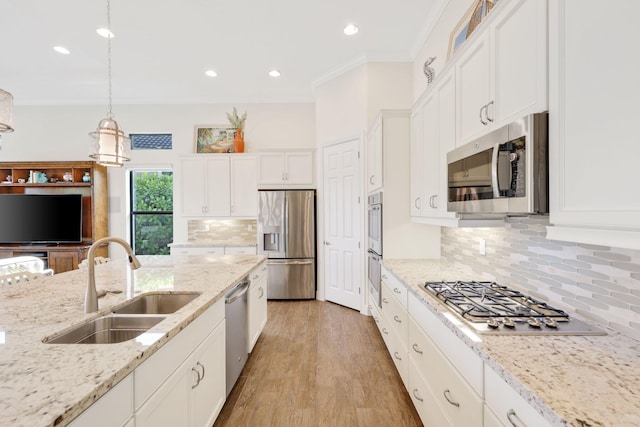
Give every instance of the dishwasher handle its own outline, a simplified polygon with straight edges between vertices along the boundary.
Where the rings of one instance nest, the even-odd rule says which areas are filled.
[[[231,304],[244,295],[248,291],[249,287],[249,280],[243,280],[230,291],[226,294],[225,299],[225,304]]]

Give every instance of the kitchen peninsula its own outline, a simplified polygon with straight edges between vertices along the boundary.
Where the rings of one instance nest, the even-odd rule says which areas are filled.
[[[34,282],[5,285],[0,289],[0,368],[2,375],[0,386],[0,425],[23,426],[65,426],[108,392],[172,339],[215,305],[232,286],[257,269],[264,260],[264,256],[244,255],[182,255],[178,256],[140,256],[142,267],[132,272],[124,259],[97,266],[95,270],[98,292],[107,291],[106,296],[100,299],[98,312],[84,314],[83,303],[87,282],[87,270],[77,270],[44,278]],[[151,328],[146,334],[146,340],[131,340],[115,344],[45,344],[42,340],[77,325],[109,313],[114,306],[119,306],[139,293],[156,292],[201,292],[201,295]]]

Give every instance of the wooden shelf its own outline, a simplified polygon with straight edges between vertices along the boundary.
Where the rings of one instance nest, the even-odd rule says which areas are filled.
[[[108,211],[107,168],[92,161],[67,161],[63,162],[0,162],[0,194],[65,194],[78,193],[82,195],[83,210],[82,231],[83,243],[75,245],[62,245],[51,247],[44,247],[33,245],[6,245],[0,244],[0,257],[20,256],[11,254],[26,254],[30,252],[46,252],[46,257],[50,264],[57,264],[57,269],[51,266],[57,274],[77,267],[78,263],[84,259],[89,246],[98,239],[108,236]],[[36,171],[46,174],[47,182],[29,182]],[[98,248],[97,255],[108,257],[108,247]],[[72,176],[72,181],[64,181],[65,172]],[[87,183],[82,180],[86,173],[91,178]]]

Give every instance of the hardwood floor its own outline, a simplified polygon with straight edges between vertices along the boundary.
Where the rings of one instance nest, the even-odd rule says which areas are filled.
[[[339,427],[360,426],[374,427],[383,426],[418,426],[422,425],[372,318],[332,303],[316,301],[269,301],[267,324],[214,426],[218,427],[259,426],[335,426]]]

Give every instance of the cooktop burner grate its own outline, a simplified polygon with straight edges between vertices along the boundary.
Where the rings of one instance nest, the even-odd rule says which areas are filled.
[[[505,334],[603,335],[607,333],[577,319],[573,319],[565,312],[514,289],[499,285],[494,282],[482,281],[444,281],[440,282],[425,282],[424,289],[438,299],[468,322],[480,333]]]

